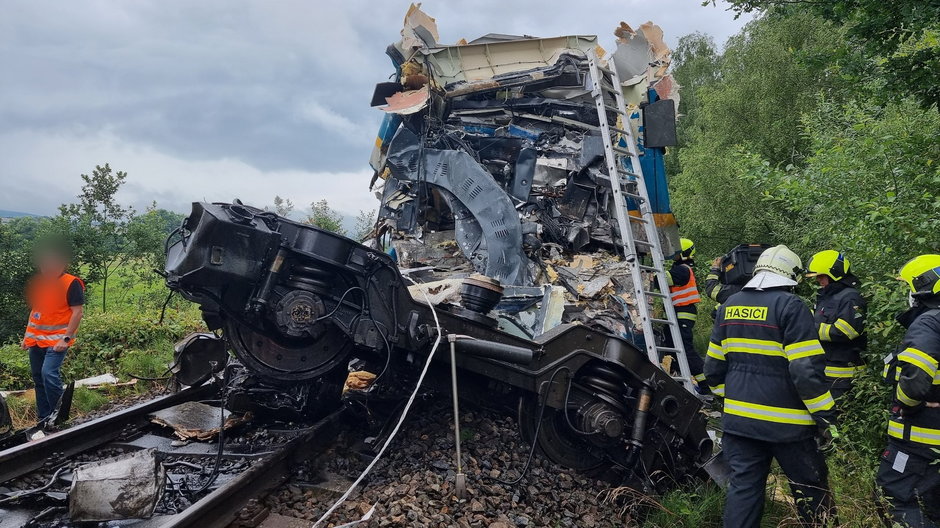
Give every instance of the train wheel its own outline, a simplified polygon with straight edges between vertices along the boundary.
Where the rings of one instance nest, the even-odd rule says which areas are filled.
[[[536,394],[526,394],[519,399],[518,420],[521,434],[526,441],[531,443],[538,428],[537,445],[544,455],[554,462],[577,471],[592,472],[606,467],[604,452],[586,440],[584,435],[572,430],[569,426],[563,410],[546,407],[542,412],[541,427],[538,427],[539,406]]]

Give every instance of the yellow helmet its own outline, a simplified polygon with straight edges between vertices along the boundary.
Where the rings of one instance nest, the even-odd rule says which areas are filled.
[[[692,240],[687,238],[680,238],[681,251],[680,255],[683,260],[689,260],[693,259],[696,251]]]
[[[838,281],[844,278],[850,272],[850,264],[843,254],[834,250],[824,250],[813,255],[808,263],[806,277],[814,277],[818,275],[827,275],[834,281]]]
[[[899,279],[907,283],[911,289],[912,294],[936,294],[940,293],[940,255],[934,254],[929,254],[916,257],[904,265],[901,269],[899,275]]]

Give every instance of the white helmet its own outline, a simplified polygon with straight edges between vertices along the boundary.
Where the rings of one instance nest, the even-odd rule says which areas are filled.
[[[778,245],[765,250],[757,260],[754,270],[754,279],[747,285],[761,289],[766,287],[787,286],[795,286],[802,273],[802,261],[798,255],[784,245]],[[768,274],[779,277],[777,280]]]

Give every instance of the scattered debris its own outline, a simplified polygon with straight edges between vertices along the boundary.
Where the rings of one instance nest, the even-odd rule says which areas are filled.
[[[78,387],[86,386],[87,387],[119,384],[119,379],[111,373],[106,373],[99,375],[80,379],[75,381],[75,386]]]
[[[543,286],[560,285],[568,292],[563,322],[577,321],[584,310],[613,318],[632,315],[615,306],[630,301],[633,289],[628,267],[615,256],[619,235],[613,208],[637,209],[637,203],[614,204],[588,66],[591,57],[605,55],[595,35],[575,35],[547,38],[493,34],[455,45],[441,44],[435,20],[413,4],[405,18],[401,40],[387,49],[399,72],[397,81],[379,83],[372,102],[386,113],[370,162],[375,170],[372,187],[381,200],[378,235],[388,237],[401,267],[433,267],[431,283],[421,287],[434,303],[453,303],[456,293],[451,282],[477,272],[496,279],[532,303],[505,316],[536,324],[539,318],[517,312],[537,309],[543,298]],[[663,161],[664,147],[675,144],[675,120],[679,86],[667,72],[671,58],[660,28],[649,21],[635,30],[622,21],[615,29],[616,48],[609,58],[620,74],[631,122],[616,124],[621,128],[632,127],[638,140],[641,163],[665,255],[678,251],[678,228],[670,208]],[[618,334],[628,337],[638,334],[627,320]],[[533,337],[550,326],[520,328],[523,333]]]
[[[156,449],[145,449],[80,466],[74,470],[69,495],[69,518],[74,521],[103,521],[151,517],[164,488],[166,477],[166,472],[156,455]]]
[[[236,415],[227,410],[198,402],[186,402],[175,406],[158,411],[150,416],[152,422],[174,429],[174,433],[180,440],[192,440],[207,441],[218,435],[220,426],[224,417],[224,428],[229,429],[237,425],[247,422],[250,418],[248,414]]]

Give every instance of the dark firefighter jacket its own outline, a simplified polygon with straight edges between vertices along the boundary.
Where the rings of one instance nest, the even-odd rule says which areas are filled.
[[[865,319],[867,305],[857,288],[859,282],[852,275],[842,280],[831,283],[819,291],[814,312],[814,319],[817,327],[819,339],[826,353],[826,375],[830,378],[852,378],[862,367],[862,353],[867,346],[867,336],[865,332]]]
[[[885,373],[889,381],[896,383],[895,398],[897,402],[888,425],[888,435],[911,450],[920,452],[928,458],[938,458],[932,450],[940,448],[940,408],[927,407],[926,402],[940,402],[940,373],[937,368],[940,357],[940,308],[921,306],[916,307],[899,317],[899,322],[908,327],[900,352],[893,355],[894,360],[886,363]]]
[[[824,375],[825,358],[810,311],[797,296],[784,289],[753,290],[745,289],[729,298],[719,311],[707,354],[704,372],[709,386],[715,394],[724,397],[723,428],[725,432],[768,442],[791,442],[810,438],[817,433],[817,424],[824,425],[834,419],[834,402]]]
[[[719,304],[724,304],[730,296],[742,290],[743,286],[723,284],[720,281],[718,268],[712,267],[706,278],[704,289],[706,295]]]
[[[737,285],[721,284],[719,277],[719,272],[718,268],[712,267],[706,278],[704,286],[704,293],[718,304],[715,309],[712,315],[713,318],[717,317],[717,313],[720,306],[725,303],[730,296],[742,290],[743,285]]]

